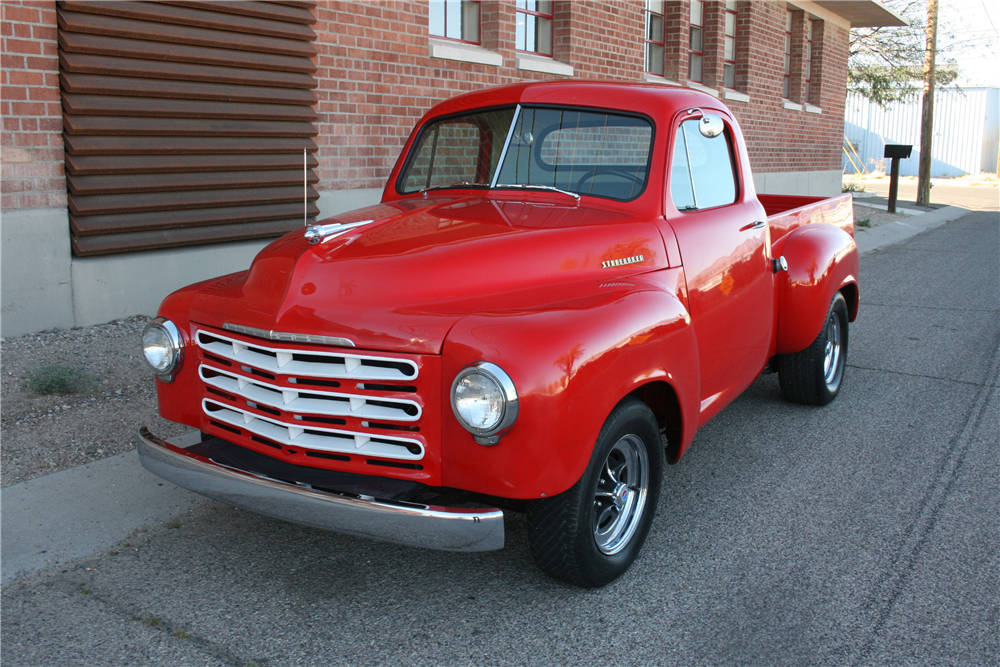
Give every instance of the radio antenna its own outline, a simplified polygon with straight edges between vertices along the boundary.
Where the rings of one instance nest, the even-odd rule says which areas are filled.
[[[307,194],[308,196],[307,175],[307,149],[303,148],[303,182],[304,200],[303,198],[304,206],[304,226],[308,228],[308,222],[307,217],[308,213]]]

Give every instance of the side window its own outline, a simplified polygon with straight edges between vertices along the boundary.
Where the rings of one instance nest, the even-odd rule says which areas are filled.
[[[677,135],[674,147],[671,172],[671,194],[674,205],[679,210],[691,210],[696,209],[690,170],[688,163],[688,151],[684,132],[679,129]]]
[[[729,134],[724,133],[708,139],[697,130],[701,119],[691,119],[681,123],[675,143],[672,161],[670,190],[675,207],[679,210],[705,209],[730,204],[736,201],[737,193],[736,179]]]

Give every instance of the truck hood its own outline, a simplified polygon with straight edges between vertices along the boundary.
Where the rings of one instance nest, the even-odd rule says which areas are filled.
[[[615,279],[668,266],[664,244],[655,224],[636,221],[623,213],[576,204],[561,205],[529,200],[477,196],[408,199],[376,205],[324,220],[323,224],[374,221],[314,246],[305,241],[304,230],[294,231],[263,248],[247,271],[220,278],[203,286],[191,301],[190,320],[218,328],[227,323],[268,330],[349,338],[360,349],[439,354],[448,330],[464,315],[532,310],[594,295],[598,287]]]

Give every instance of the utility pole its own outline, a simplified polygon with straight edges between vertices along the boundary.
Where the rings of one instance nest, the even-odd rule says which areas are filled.
[[[935,67],[938,13],[938,0],[928,0],[927,7],[926,44],[924,70],[924,81],[922,107],[921,136],[917,199],[916,204],[920,206],[928,206],[930,202],[933,125],[933,115],[935,84]]]

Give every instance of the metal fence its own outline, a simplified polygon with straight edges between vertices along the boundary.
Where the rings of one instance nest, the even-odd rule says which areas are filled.
[[[992,87],[950,88],[937,90],[935,94],[931,177],[951,177],[997,171],[998,145],[1000,138],[1000,88]],[[919,162],[921,103],[919,94],[911,101],[894,103],[887,110],[858,95],[853,94],[848,97],[845,114],[844,174],[885,170],[883,152],[885,144],[913,144],[911,157],[900,161],[900,174],[917,176]]]

